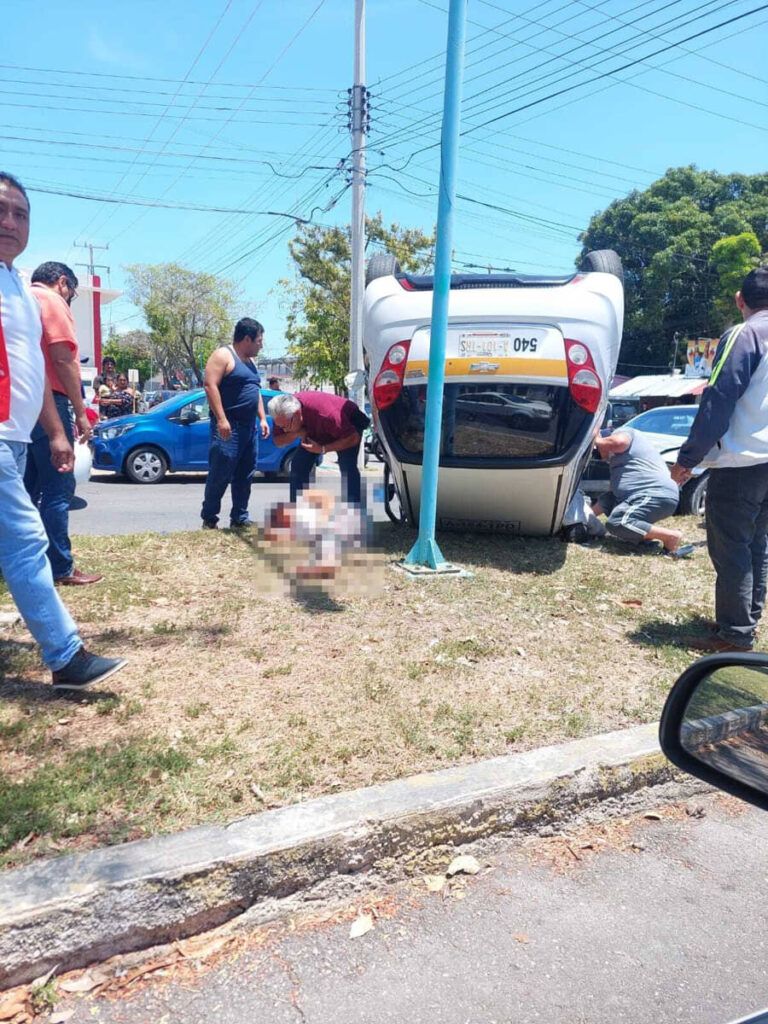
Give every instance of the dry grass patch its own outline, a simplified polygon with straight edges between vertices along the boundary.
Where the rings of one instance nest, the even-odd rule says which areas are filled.
[[[224,532],[78,539],[78,565],[107,571],[105,583],[64,594],[89,644],[101,651],[128,656],[131,666],[108,683],[112,690],[71,700],[53,696],[27,634],[19,627],[0,636],[0,854],[9,864],[53,850],[116,841],[214,819],[225,819],[332,791],[653,720],[674,677],[692,658],[677,641],[711,611],[713,575],[704,547],[690,563],[624,552],[608,543],[594,548],[562,545],[559,541],[447,535],[440,539],[444,555],[474,571],[474,579],[412,580],[387,567],[365,566],[327,594],[297,594],[286,588],[274,556],[240,537]],[[403,556],[413,541],[409,531],[381,528],[382,563]],[[691,539],[701,542],[704,533],[694,519],[683,521]]]

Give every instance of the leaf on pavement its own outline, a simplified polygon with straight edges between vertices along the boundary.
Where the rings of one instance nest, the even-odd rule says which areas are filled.
[[[424,877],[424,882],[429,892],[439,892],[444,888],[446,881],[446,877],[443,875],[428,875]]]
[[[359,916],[351,925],[349,936],[351,938],[358,938],[368,933],[374,928],[374,924],[372,916],[366,913]]]
[[[517,933],[512,936],[515,941],[522,944],[526,944],[530,941],[528,935],[524,933]]]
[[[225,935],[212,936],[208,935],[203,935],[180,941],[176,943],[177,948],[185,958],[204,959],[219,951],[231,940],[231,936]]]
[[[477,874],[480,870],[480,866],[476,858],[470,855],[460,855],[453,860],[449,866],[446,873],[449,877],[460,873],[464,874],[473,875]]]
[[[58,967],[58,965],[56,965],[45,974],[37,978],[31,982],[30,987],[32,989],[42,988],[48,983],[54,974]]]
[[[62,980],[58,983],[58,988],[64,992],[69,993],[86,993],[91,991],[108,980],[108,976],[104,973],[96,971],[85,971],[80,975]]]

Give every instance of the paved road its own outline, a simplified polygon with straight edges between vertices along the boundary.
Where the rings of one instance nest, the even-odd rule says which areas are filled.
[[[247,948],[197,975],[169,976],[126,999],[64,1003],[77,1009],[69,1024],[254,1024],[526,1024],[545,1020],[549,1024],[657,1024],[661,1021],[689,1024],[720,1024],[768,1005],[768,969],[765,890],[768,814],[710,797],[688,808],[704,815],[639,819],[628,833],[619,828],[600,853],[590,853],[575,839],[578,862],[557,839],[495,845],[481,858],[490,868],[467,882],[464,900],[426,894],[409,882],[389,890],[389,911],[364,938],[349,939],[349,922],[284,929],[266,945],[255,931]],[[552,866],[553,848],[565,854]]]
[[[154,485],[138,485],[109,473],[96,473],[87,484],[78,487],[76,496],[87,504],[84,508],[73,507],[70,516],[70,534],[110,535],[136,533],[148,530],[164,533],[199,529],[200,513],[206,474],[185,473],[169,474],[161,483]],[[270,481],[258,476],[254,482],[249,510],[254,521],[261,522],[268,507],[288,497],[288,481]],[[317,480],[319,485],[337,490],[340,480],[337,466],[330,465],[319,468]],[[381,482],[382,468],[380,464],[371,464],[365,475],[371,498],[374,485]],[[231,503],[228,491],[223,504],[221,522],[227,526]],[[374,519],[384,518],[383,507],[372,504]]]

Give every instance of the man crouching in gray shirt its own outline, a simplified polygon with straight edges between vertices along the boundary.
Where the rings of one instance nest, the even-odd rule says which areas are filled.
[[[594,443],[599,454],[609,465],[611,488],[592,509],[596,514],[607,513],[606,528],[609,534],[622,541],[635,545],[643,541],[660,541],[666,553],[680,557],[682,532],[654,525],[659,521],[675,514],[679,499],[679,489],[671,478],[669,469],[659,453],[642,433],[631,428],[622,427],[606,437],[597,436]],[[691,549],[685,548],[685,554],[689,554]]]

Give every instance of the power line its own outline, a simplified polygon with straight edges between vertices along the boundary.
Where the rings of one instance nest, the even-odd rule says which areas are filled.
[[[30,72],[50,73],[145,82],[154,81],[165,83],[187,85],[205,85],[205,82],[188,78],[180,79],[142,75],[131,75],[89,71],[73,69],[49,68],[0,63],[0,69],[7,69]],[[250,83],[219,82],[220,87],[233,88],[245,88],[250,89],[257,88],[281,90],[317,92],[331,92],[338,93],[337,89],[329,87],[317,87],[274,85],[268,85],[259,84],[254,86]]]
[[[555,32],[572,42],[578,38],[572,33],[562,32],[560,28],[540,19],[530,20],[526,16],[537,9],[531,7],[517,16],[502,8],[509,17],[490,30],[499,39],[494,39],[477,48],[478,51],[496,45],[500,45],[505,40],[512,40],[491,55],[496,58],[513,50],[518,50],[522,44],[534,52],[521,60],[533,59],[535,53],[542,52],[540,47],[530,41],[538,38],[542,32]],[[469,62],[468,68],[482,63],[484,70],[477,74],[466,77],[466,85],[503,70],[497,65],[488,66],[488,58],[484,57]],[[524,37],[500,30],[513,21],[518,20],[528,21],[532,28],[531,34]],[[622,30],[614,29],[596,36],[578,46],[554,55],[553,59],[566,60],[571,54],[589,43],[594,45],[596,41]],[[520,57],[517,61],[518,71],[513,78],[525,76],[552,62],[552,60],[537,65],[533,68],[520,67]],[[671,4],[682,2],[682,0],[668,0],[665,4],[634,20],[637,21],[652,16]],[[556,23],[561,26],[583,15],[584,11],[578,11]],[[420,0],[424,5],[445,13],[445,9],[428,0]],[[636,6],[636,10],[646,7],[656,0],[644,0]],[[426,100],[441,96],[440,89],[422,98]],[[439,76],[429,81],[425,85],[439,85]],[[558,8],[553,14],[557,14],[563,8]],[[467,100],[475,98],[473,93]],[[571,3],[565,7],[574,7]]]
[[[71,106],[67,108],[69,113],[75,113],[98,114],[99,116],[157,118],[158,114],[144,111],[130,111],[124,110],[83,108]],[[190,120],[198,122],[220,124],[220,118],[204,116],[193,116],[165,114],[162,119],[173,121],[185,121]],[[50,112],[50,105],[9,102],[3,102],[3,106],[19,109],[42,110]],[[290,127],[316,127],[321,125],[315,121],[286,121],[281,117],[277,123]],[[277,122],[273,119],[239,118],[237,124],[250,124],[271,125]],[[320,112],[309,111],[309,117]]]
[[[262,84],[289,51],[325,4],[326,0],[319,0],[315,7],[305,19],[301,25],[263,74],[258,84]],[[233,111],[226,121],[217,130],[200,151],[200,154],[204,153],[233,119],[237,111]],[[166,195],[184,175],[192,165],[191,161],[174,182],[169,185],[163,194]],[[238,36],[238,40],[251,20],[262,4],[261,0],[256,7]],[[227,53],[218,66],[215,73],[222,67],[224,62],[232,51],[237,40],[235,40]],[[120,237],[135,226],[136,220],[112,240]],[[253,90],[242,99],[243,104],[252,94]]]
[[[73,142],[66,140],[39,140],[18,136],[5,135],[4,141],[12,141],[29,142],[49,146],[61,146],[90,149],[101,149],[113,152],[125,152],[141,155],[165,156],[176,159],[188,158],[209,160],[227,164],[243,164],[250,168],[256,165],[263,165],[268,167],[273,175],[290,180],[297,180],[310,170],[335,170],[336,168],[323,165],[308,165],[298,175],[288,175],[277,170],[271,161],[251,158],[226,157],[215,155],[199,155],[187,153],[169,153],[165,154],[161,151],[145,153],[141,150],[129,147],[116,147],[94,143],[90,144]],[[73,159],[87,159],[107,162],[108,158],[93,155],[89,157],[73,157]],[[6,148],[6,152],[25,153],[36,156],[33,151],[11,150]],[[156,166],[173,167],[178,170],[176,165],[165,164]],[[146,165],[155,167],[155,164],[147,161]],[[125,163],[127,160],[110,161]]]
[[[236,107],[214,104],[193,103],[189,109],[198,109],[223,113],[242,110],[248,113],[261,113],[274,115],[283,114],[303,114],[320,115],[337,108],[337,104],[323,103],[324,110],[307,110],[304,104],[296,97],[295,102],[302,105],[294,107],[250,107],[240,104]],[[73,95],[58,93],[39,93],[26,90],[9,90],[0,88],[0,95],[11,95],[37,99],[39,98],[66,103],[71,100],[96,104],[104,103],[101,96],[82,96],[78,91]],[[153,101],[112,97],[108,100],[111,104],[126,107],[137,107],[162,106],[167,110],[170,106],[167,101]],[[131,113],[144,113],[153,114],[153,111],[127,111]],[[193,97],[179,97],[184,103]],[[101,113],[100,109],[88,111],[90,113]],[[278,100],[283,103],[288,101]],[[316,105],[321,101],[315,101]]]
[[[731,74],[738,74],[763,84],[767,84],[766,79],[755,75],[742,68],[721,61],[710,56],[706,58],[708,64],[719,67]],[[685,79],[698,84],[731,95],[738,96],[715,86],[710,83],[700,83],[693,79]],[[701,57],[700,52],[680,45],[679,49],[688,56]],[[584,0],[575,0],[583,7],[592,11],[597,11],[599,7],[592,7]],[[625,24],[629,24],[614,14],[608,14],[609,19]],[[737,96],[751,102],[760,102],[750,97]],[[668,71],[664,68],[664,72],[678,78],[684,77]],[[649,31],[645,34],[652,35]]]
[[[594,78],[563,87],[544,96],[501,113],[479,124],[472,124],[460,132],[462,137],[493,124],[552,99],[572,92],[578,89],[619,73],[660,54],[676,47],[679,43],[671,43],[644,57],[632,60],[619,67],[597,74]],[[768,8],[768,4],[765,4],[692,34],[679,42],[685,43],[701,37],[728,25],[738,22]],[[440,141],[420,147],[411,153],[403,167],[407,166],[414,156],[439,146]],[[385,138],[379,145],[387,143]]]
[[[101,101],[105,92],[129,93],[133,95],[169,96],[176,97],[176,93],[155,89],[139,89],[135,85],[123,86],[90,85],[82,83],[62,82],[28,79],[0,78],[0,85],[17,84],[39,86],[51,89],[77,89],[77,96],[90,101],[89,97],[82,96],[82,90],[97,91],[99,95],[94,101]],[[276,102],[300,102],[304,107],[308,104],[321,106],[327,108],[335,105],[331,96],[326,99],[313,99],[305,96],[301,97],[264,96],[259,98],[259,102],[265,103]],[[242,98],[237,95],[208,94],[206,98],[233,101]],[[54,93],[39,94],[53,99],[57,98],[60,94]],[[179,93],[179,98],[184,101],[194,98]],[[29,94],[27,89],[13,94]],[[291,87],[281,87],[285,91]],[[119,102],[130,102],[127,100],[119,100]],[[297,92],[302,87],[296,87]],[[336,94],[341,96],[341,90]]]
[[[173,203],[158,200],[131,196],[117,197],[111,194],[105,195],[62,189],[26,183],[25,187],[27,191],[63,196],[65,197],[110,204],[181,210],[188,211],[257,216],[285,217],[295,222],[308,223],[305,219],[289,213],[276,211],[203,205],[201,204]]]
[[[28,125],[0,124],[1,129],[39,132],[48,135],[66,135],[82,138],[92,139],[93,132],[80,132],[63,129],[38,128]],[[255,153],[276,158],[288,157],[293,155],[251,146],[238,142],[237,146],[238,150]],[[88,148],[106,149],[117,152],[126,150],[141,154],[142,149],[129,148],[123,145],[115,146],[108,146],[102,143],[79,143]],[[252,164],[254,158],[236,158],[231,156],[211,155],[195,155],[195,159],[234,161]],[[56,143],[60,144],[75,145],[64,140],[32,139],[25,136],[4,136],[15,141],[32,142],[38,144]],[[99,138],[124,142],[147,143],[151,140],[122,135],[115,136],[99,133]],[[190,157],[189,153],[176,153],[167,152],[166,156]],[[306,154],[307,158],[322,159],[323,157],[317,154]],[[147,150],[147,154],[152,152],[163,156],[163,150],[151,151]],[[183,145],[183,143],[173,143],[173,145]]]
[[[581,66],[563,75],[565,79],[572,78],[584,71],[591,71],[613,57],[619,57],[645,44],[641,38],[643,34],[642,30],[634,34],[631,40],[624,40],[623,49],[617,50],[605,47],[598,48],[600,54],[606,55],[590,64],[579,58],[575,59],[575,63]],[[512,76],[472,94],[463,105],[463,113],[465,117],[471,114],[484,114],[497,107],[499,102],[482,104],[477,102],[480,97],[529,74],[528,69],[521,69]],[[604,32],[587,40],[581,40],[579,45],[561,53],[557,53],[536,67],[537,71],[556,61],[564,61],[572,58],[574,53],[588,45],[594,46],[598,41],[623,29],[619,28]],[[523,87],[517,90],[517,99],[521,99],[549,86],[552,76],[548,73],[532,80],[527,79]],[[635,24],[664,10],[682,1],[680,0],[669,0],[665,4],[638,18],[631,24]],[[581,39],[572,33],[563,33],[543,23],[534,21],[533,23],[557,33],[570,41]],[[705,8],[711,7],[718,0],[708,0],[694,9],[699,17]],[[430,120],[434,121],[440,112],[436,112],[430,117],[421,119],[415,123],[414,128],[427,124]],[[692,11],[687,11],[682,15],[676,16],[658,27],[665,27],[689,15]],[[500,69],[493,68],[468,80],[474,81],[489,74],[494,74]],[[444,12],[443,8],[439,7],[430,0],[419,0],[424,4]],[[553,52],[525,42],[523,42],[536,52]],[[690,23],[690,21],[674,26],[679,29]],[[728,0],[727,6],[742,0]],[[612,74],[618,73],[622,68],[613,69]],[[640,61],[645,62],[651,54],[643,57]],[[540,88],[536,88],[538,82],[545,83]],[[502,52],[513,48],[509,45]],[[381,144],[391,141],[385,138]],[[648,1],[640,6],[645,6]],[[520,41],[515,40],[515,45]],[[431,96],[440,95],[436,93]]]
[[[232,5],[233,0],[227,0],[218,18],[206,37],[186,72],[184,78],[186,82],[199,62],[222,22]],[[147,141],[151,140],[156,131],[170,111],[181,89],[181,83],[178,83],[174,97],[166,105],[162,113],[156,119],[149,134]],[[88,232],[98,220],[98,212],[88,223],[83,230],[84,234]],[[120,177],[115,186],[115,192],[125,180],[130,172],[130,167]],[[135,165],[136,157],[133,162]]]
[[[679,41],[667,44],[642,58],[638,58],[627,62],[619,67],[599,73],[594,80],[575,84],[555,91],[542,98],[530,102],[522,106],[498,115],[478,125],[473,125],[461,134],[468,134],[480,128],[486,127],[514,114],[547,101],[596,81],[618,74],[663,53],[675,48],[681,43],[689,42],[722,28],[768,9],[768,4],[764,4],[745,12],[734,16],[713,26],[700,30]]]
[[[240,263],[252,255],[265,245],[269,243],[267,242],[262,243],[247,251],[219,269],[216,273],[221,273]],[[334,207],[344,193],[349,189],[350,185],[348,183],[320,210],[321,214],[327,212]],[[315,210],[310,213],[310,218],[301,222],[306,224],[310,223]]]

